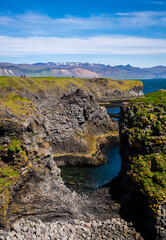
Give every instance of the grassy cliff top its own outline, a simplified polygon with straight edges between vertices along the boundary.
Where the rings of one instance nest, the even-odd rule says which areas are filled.
[[[142,103],[143,103],[145,107],[150,107],[151,105],[160,106],[164,106],[165,110],[166,108],[166,90],[163,89],[153,93],[149,93],[140,99],[135,99],[131,101],[131,104]]]
[[[137,80],[117,80],[102,78],[91,79],[75,78],[55,78],[51,77],[31,78],[9,77],[0,77],[0,88],[5,87],[13,87],[17,89],[24,87],[31,91],[36,91],[39,89],[45,90],[49,88],[55,88],[59,87],[60,88],[65,89],[69,87],[74,84],[76,87],[81,88],[88,90],[90,85],[92,89],[94,85],[98,85],[98,87],[104,86],[111,87],[114,89],[117,88],[123,90],[130,89],[134,87],[135,86],[142,86],[142,82]]]
[[[26,115],[31,113],[35,109],[34,104],[32,97],[45,95],[46,94],[55,98],[61,98],[64,94],[68,94],[73,87],[75,89],[80,88],[86,92],[90,92],[97,98],[101,98],[107,92],[112,92],[116,89],[123,91],[129,90],[136,86],[142,86],[142,82],[135,80],[115,80],[103,78],[92,79],[74,78],[56,78],[50,77],[36,78],[4,77],[0,77],[0,103],[1,107],[8,109],[14,113],[19,114],[24,114]]]

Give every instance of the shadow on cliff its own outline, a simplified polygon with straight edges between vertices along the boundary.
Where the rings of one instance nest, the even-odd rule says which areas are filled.
[[[121,207],[120,208],[119,213],[120,215],[124,220],[128,222],[132,222],[137,231],[140,233],[144,240],[155,240],[156,238],[153,226],[153,222],[152,218],[149,225],[149,218],[151,218],[148,212],[147,211],[148,207],[146,202],[142,195],[135,192],[132,192],[126,189],[125,188],[119,174],[116,178],[115,178],[109,183],[111,198],[115,201],[119,203]],[[155,227],[155,222],[154,225]]]

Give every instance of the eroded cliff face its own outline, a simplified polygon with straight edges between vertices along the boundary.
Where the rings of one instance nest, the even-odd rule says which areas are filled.
[[[85,207],[86,201],[84,201],[75,193],[65,187],[60,175],[60,171],[53,159],[52,150],[47,138],[47,131],[45,125],[45,119],[38,110],[36,114],[30,115],[22,116],[20,121],[19,116],[14,115],[9,113],[5,115],[5,112],[1,118],[0,127],[1,135],[0,140],[1,146],[0,150],[1,154],[0,187],[0,226],[6,228],[10,227],[10,223],[23,216],[25,217],[32,216],[38,217],[44,220],[50,220],[53,218],[71,218],[75,216],[80,216],[84,218],[83,214]]]
[[[127,202],[131,195],[135,200],[135,204],[141,213],[141,219],[146,215],[147,219],[146,223],[148,231],[152,231],[154,234],[154,239],[166,239],[166,159],[166,113],[165,115],[166,107],[166,92],[161,90],[155,93],[148,94],[143,98],[138,100],[134,100],[127,104],[123,104],[121,109],[120,128],[120,138],[121,140],[120,151],[122,159],[122,168],[119,177],[128,197],[123,201]]]
[[[112,121],[108,115],[105,108],[99,106],[92,95],[86,94],[81,90],[76,90],[76,92],[71,93],[62,97],[56,105],[49,106],[48,108],[46,107],[43,113],[46,117],[46,126],[48,133],[49,137],[48,137],[52,147],[54,159],[58,165],[98,165],[104,163],[105,159],[100,149],[100,143],[108,143],[113,145],[118,144],[119,140],[118,129],[118,125],[116,121]]]
[[[117,123],[109,118],[105,108],[99,106],[92,95],[89,89],[85,91],[76,88],[77,82],[73,87],[73,83],[68,85],[68,79],[60,84],[57,80],[49,79],[12,79],[4,78],[0,83],[0,184],[0,227],[9,228],[11,223],[21,216],[25,217],[34,216],[46,220],[50,220],[53,218],[71,218],[76,216],[82,219],[86,218],[85,209],[90,203],[65,187],[60,175],[60,171],[57,165],[97,165],[102,164],[106,161],[100,148],[101,144],[117,144],[119,140],[118,129]],[[88,218],[94,218],[89,214]],[[86,84],[82,82],[78,84]]]
[[[91,95],[87,95],[80,90],[65,96],[56,103],[44,108],[40,107],[28,100],[18,96],[14,97],[6,109],[2,106],[0,109],[1,118],[0,123],[0,130],[1,134],[0,139],[1,170],[0,183],[1,181],[0,193],[0,226],[8,228],[11,222],[15,221],[19,217],[35,216],[49,221],[53,218],[70,218],[75,217],[86,218],[85,209],[88,205],[88,202],[84,200],[79,196],[65,187],[61,178],[59,168],[56,167],[58,163],[64,164],[97,165],[103,163],[105,160],[100,148],[100,143],[117,143],[119,139],[118,137],[117,124],[111,121],[105,109],[99,106],[95,101]]]
[[[44,100],[48,100],[49,103],[57,101],[65,94],[70,94],[68,93],[74,92],[78,89],[80,89],[86,93],[94,96],[98,102],[108,102],[113,100],[120,101],[124,99],[127,99],[143,95],[143,84],[141,81],[133,80],[115,80],[108,78],[94,78],[90,79],[76,78],[32,78],[5,77],[0,77],[1,93],[7,94],[7,92],[12,92],[13,90],[21,96],[30,99],[39,104],[41,101],[42,105]]]

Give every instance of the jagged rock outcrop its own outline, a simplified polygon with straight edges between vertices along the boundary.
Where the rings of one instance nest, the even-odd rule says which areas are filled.
[[[119,177],[119,181],[121,182],[123,203],[129,209],[135,208],[135,214],[138,214],[137,219],[140,225],[142,221],[145,227],[147,227],[146,231],[153,234],[150,239],[166,239],[166,121],[165,123],[166,117],[165,113],[166,107],[166,91],[157,91],[159,92],[149,94],[141,99],[132,101],[128,104],[123,104],[121,109],[120,126],[120,138],[121,140],[120,151],[122,159],[122,168]],[[133,203],[135,200],[135,206]]]
[[[86,94],[81,90],[79,89],[76,91],[62,97],[56,105],[52,105],[45,109],[43,113],[46,117],[46,123],[45,125],[47,129],[49,137],[49,141],[51,144],[55,160],[58,165],[98,165],[105,162],[104,157],[100,149],[100,143],[108,143],[113,145],[118,144],[119,140],[118,133],[118,125],[116,121],[112,121],[108,115],[105,108],[99,106],[92,95]]]
[[[70,84],[71,79],[62,80],[46,79],[18,79],[14,78],[8,79],[0,79],[0,117],[0,227],[8,228],[12,222],[21,217],[30,217],[34,216],[46,220],[50,220],[53,218],[71,218],[76,216],[81,219],[86,218],[88,214],[88,219],[94,216],[84,211],[90,203],[65,187],[60,176],[60,171],[56,165],[98,165],[105,162],[104,157],[100,148],[101,144],[116,144],[119,140],[117,123],[108,116],[105,108],[99,106],[92,95],[91,89],[88,89],[90,81],[85,85],[86,80],[80,80],[79,84],[83,86],[80,91],[76,89],[78,82]],[[132,83],[130,89],[135,85]],[[101,90],[103,85],[99,84]]]
[[[56,165],[53,159],[52,150],[48,141],[47,140],[47,135],[44,123],[44,117],[40,116],[29,116],[29,118],[23,118],[21,123],[15,116],[8,114],[11,118],[6,120],[5,115],[0,125],[1,133],[0,141],[1,143],[1,167],[0,174],[1,172],[0,213],[0,227],[8,228],[11,222],[15,221],[17,218],[22,217],[35,216],[45,220],[50,220],[53,218],[71,218],[75,216],[84,218],[83,214],[86,203],[75,193],[65,187],[60,175],[60,170]]]
[[[86,218],[85,209],[88,203],[75,193],[65,187],[60,175],[60,171],[56,164],[60,155],[59,162],[64,162],[83,165],[89,164],[94,165],[103,163],[104,161],[102,153],[100,149],[100,144],[105,142],[118,141],[117,123],[111,121],[105,109],[97,104],[91,95],[86,94],[80,90],[76,90],[76,92],[64,96],[55,104],[52,103],[44,109],[36,103],[19,96],[15,97],[6,108],[0,106],[0,130],[1,134],[0,139],[0,163],[1,167],[0,172],[0,180],[1,184],[0,191],[0,226],[8,228],[13,221],[20,217],[34,216],[46,220],[50,220],[53,218],[71,218],[77,216],[77,218]],[[80,160],[76,159],[80,156]]]

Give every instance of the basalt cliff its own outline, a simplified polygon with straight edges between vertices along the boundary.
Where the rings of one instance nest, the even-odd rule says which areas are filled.
[[[161,90],[155,93],[151,93],[140,99],[133,100],[128,103],[124,103],[121,108],[120,127],[120,139],[121,141],[120,150],[122,161],[121,171],[118,177],[118,183],[121,190],[120,195],[122,206],[123,209],[132,215],[135,222],[148,233],[149,239],[166,239],[166,113],[166,90]]]
[[[135,97],[142,95],[142,84],[138,81],[115,81],[108,79],[71,79],[37,78],[12,78],[4,77],[0,79],[0,227],[9,229],[12,222],[16,221],[19,217],[35,217],[49,221],[53,219],[69,219],[77,217],[83,219],[95,217],[90,212],[85,214],[85,210],[89,204],[88,200],[82,199],[79,195],[65,187],[60,175],[60,170],[56,165],[96,165],[103,164],[106,160],[101,150],[101,145],[106,144],[114,145],[119,142],[118,125],[116,121],[110,119],[105,108],[98,105],[97,101],[108,101],[118,99]]]

